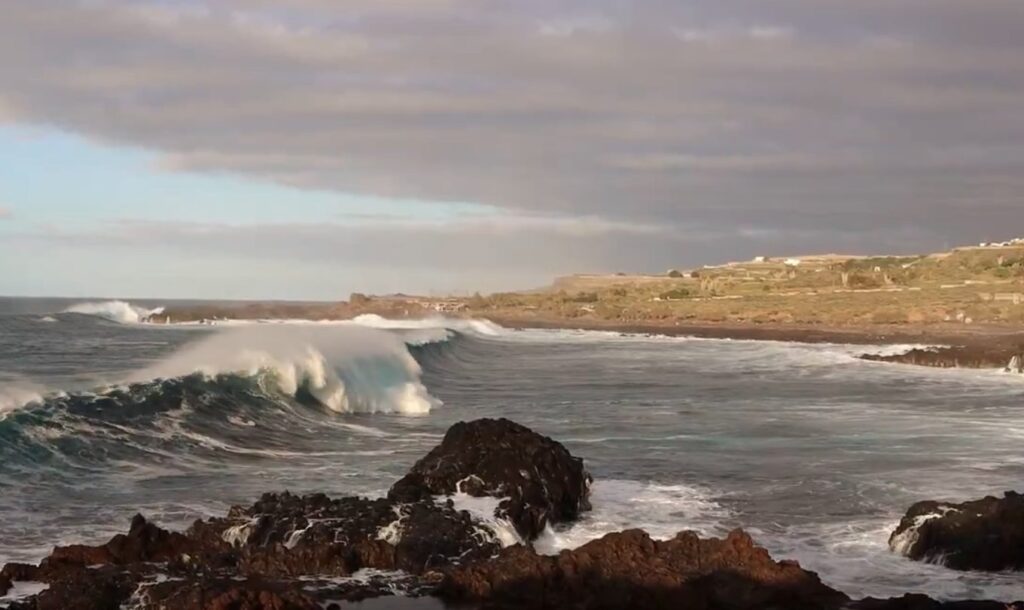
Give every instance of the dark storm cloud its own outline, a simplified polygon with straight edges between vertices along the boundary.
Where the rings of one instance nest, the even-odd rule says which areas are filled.
[[[522,257],[562,256],[566,266],[653,266],[785,250],[921,250],[1023,232],[1024,201],[1024,10],[1018,0],[750,0],[680,1],[344,0],[225,0],[220,2],[22,1],[7,3],[0,29],[0,118],[57,126],[105,141],[138,145],[161,152],[163,170],[228,171],[292,185],[403,198],[467,201],[505,208],[512,216],[556,215],[661,227],[689,238],[668,240],[627,230],[589,239],[507,227],[528,249]],[[387,230],[364,228],[365,251],[378,254]],[[457,237],[468,244],[487,235],[460,224]]]

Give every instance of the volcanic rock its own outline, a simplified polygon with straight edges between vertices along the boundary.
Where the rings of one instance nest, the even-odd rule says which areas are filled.
[[[482,419],[474,421],[457,423],[449,429],[441,444],[414,465],[411,471],[391,488],[388,497],[394,501],[411,502],[438,495],[451,495],[462,492],[475,497],[492,497],[501,499],[495,516],[509,520],[525,540],[535,540],[547,525],[576,520],[583,511],[590,510],[589,497],[591,478],[584,468],[582,460],[571,455],[562,444],[506,419]]]
[[[976,345],[926,348],[915,348],[902,353],[882,355],[876,354],[864,354],[860,358],[872,361],[910,364],[941,368],[1003,369],[1009,372],[1024,373],[1024,347],[998,344],[991,346]]]
[[[405,504],[384,498],[373,500],[357,497],[332,499],[322,494],[300,496],[285,493],[265,495],[250,508],[233,507],[228,518],[195,523],[189,531],[189,538],[205,540],[220,538],[229,541],[237,549],[239,569],[243,573],[283,577],[310,574],[346,575],[364,568],[404,571],[417,574],[456,560],[465,561],[494,554],[500,547],[491,534],[469,513],[456,510],[450,503],[440,504],[431,499]]]
[[[776,562],[742,530],[733,531],[724,539],[702,539],[694,532],[682,532],[669,541],[656,541],[643,531],[632,530],[608,535],[572,551],[564,551],[557,557],[541,556],[522,546],[505,549],[497,558],[448,570],[437,595],[447,600],[480,604],[487,608],[551,608],[624,609],[694,608],[816,610],[838,608],[849,601],[845,595],[824,585],[815,574],[804,570],[795,562]]]
[[[1003,498],[989,497],[979,500],[956,504],[931,501],[920,502],[912,506],[891,536],[889,543],[892,549],[914,560],[939,563],[956,570],[1002,571],[1024,569],[1024,496],[1008,491]]]

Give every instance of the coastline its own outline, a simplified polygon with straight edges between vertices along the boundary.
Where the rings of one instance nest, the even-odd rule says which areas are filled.
[[[866,353],[860,357],[867,360],[943,368],[1006,369],[1024,373],[1024,326],[1012,324],[944,322],[940,323],[860,324],[835,325],[819,324],[687,321],[601,319],[592,317],[565,317],[502,311],[485,311],[463,308],[456,312],[441,312],[423,307],[411,307],[389,302],[384,308],[374,303],[340,303],[296,306],[253,304],[243,308],[190,308],[159,311],[145,320],[151,323],[207,323],[228,320],[265,320],[343,321],[355,319],[363,314],[398,320],[435,319],[441,315],[460,320],[485,319],[511,330],[539,329],[593,331],[640,335],[681,336],[710,339],[787,342],[814,344],[826,343],[872,346],[907,346],[906,352],[882,356]]]
[[[455,319],[485,319],[509,329],[538,329],[595,331],[672,336],[691,336],[700,338],[774,341],[808,343],[839,343],[855,345],[893,345],[897,344],[1006,347],[1024,346],[1024,326],[1013,324],[968,324],[956,323],[814,325],[790,323],[746,323],[703,321],[676,322],[653,320],[631,320],[529,315],[517,315],[504,312],[465,310],[452,314],[421,308],[399,307],[356,307],[346,303],[293,306],[283,306],[267,303],[236,307],[211,307],[169,308],[151,316],[148,321],[152,323],[199,323],[222,320],[273,320],[340,321],[354,319],[361,315],[378,315],[387,319],[410,320],[449,317]]]
[[[962,325],[886,325],[834,326],[828,327],[785,324],[724,324],[711,322],[678,324],[665,324],[646,321],[632,322],[571,319],[529,318],[490,316],[490,321],[510,329],[540,329],[602,331],[632,334],[654,334],[668,336],[689,336],[712,339],[752,340],[809,343],[838,343],[854,345],[892,345],[896,344],[988,346],[999,345],[1013,346],[1024,342],[1024,328],[992,325],[969,327]]]

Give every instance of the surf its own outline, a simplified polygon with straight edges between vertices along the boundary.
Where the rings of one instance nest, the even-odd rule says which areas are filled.
[[[187,346],[160,362],[136,373],[129,381],[175,378],[197,373],[212,377],[227,375],[259,377],[265,387],[292,397],[310,397],[333,411],[341,413],[398,413],[408,415],[424,415],[442,403],[430,395],[421,380],[422,370],[401,339],[384,331],[352,326],[240,326],[215,333]]]
[[[95,316],[123,324],[137,324],[142,323],[152,316],[164,312],[164,307],[150,309],[144,308],[125,301],[113,300],[114,301],[91,302],[83,302],[66,308],[62,313],[78,314]]]

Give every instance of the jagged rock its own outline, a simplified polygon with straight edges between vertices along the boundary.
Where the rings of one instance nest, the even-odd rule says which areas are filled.
[[[200,581],[179,582],[171,581],[147,587],[140,596],[143,609],[178,610],[319,610],[323,607],[316,599],[305,592],[299,583],[286,584],[254,580],[211,579]]]
[[[39,569],[44,573],[58,571],[67,566],[120,565],[148,562],[165,562],[197,551],[197,544],[182,534],[169,532],[150,523],[141,515],[136,515],[132,520],[128,535],[117,534],[106,544],[99,546],[75,545],[55,548],[51,555],[42,562]]]
[[[265,610],[309,610],[336,609],[341,601],[361,601],[369,598],[393,595],[396,585],[408,584],[408,591],[415,595],[419,582],[403,583],[381,576],[371,576],[357,581],[319,580],[311,578],[284,580],[268,580],[260,578],[241,579],[218,577],[205,577],[166,581],[143,586],[136,596],[141,610],[215,610],[228,609]]]
[[[448,570],[438,595],[449,601],[480,604],[488,608],[531,608],[624,609],[692,608],[817,610],[838,608],[849,601],[845,595],[822,584],[816,575],[802,569],[794,562],[775,562],[764,549],[756,546],[748,535],[737,529],[725,539],[701,539],[694,532],[684,532],[667,541],[655,541],[640,529],[606,535],[573,551],[564,551],[557,557],[540,556],[521,545],[505,549],[498,558]]]
[[[57,547],[39,566],[9,564],[0,571],[0,594],[8,591],[13,581],[43,581],[47,590],[11,604],[9,610],[310,610],[335,607],[335,602],[391,594],[397,587],[414,595],[437,594],[444,599],[489,608],[644,608],[691,608],[697,610],[1002,610],[1008,606],[991,602],[937,602],[921,596],[853,602],[792,561],[775,561],[739,529],[723,540],[704,540],[687,531],[668,541],[655,541],[638,529],[610,535],[555,557],[538,555],[530,546],[517,545],[504,550],[478,519],[434,497],[460,490],[473,495],[506,498],[498,508],[529,539],[548,523],[573,519],[586,509],[590,478],[580,461],[559,444],[505,419],[454,425],[442,444],[425,458],[382,499],[350,498],[332,499],[324,495],[266,494],[250,507],[233,507],[225,518],[198,521],[184,534],[166,531],[136,515],[129,530],[102,545]],[[923,557],[936,552],[988,570],[1020,566],[1024,537],[1024,499],[1012,492],[1003,499],[990,498],[962,505],[916,504],[893,537]],[[399,582],[389,576],[339,580],[363,567],[406,572]],[[945,515],[922,519],[938,511]]]
[[[847,610],[1024,610],[1024,604],[1019,602],[1011,604],[993,601],[970,601],[940,602],[919,594],[908,594],[902,597],[884,600],[869,598],[850,605]]]
[[[983,499],[959,504],[954,504],[931,501],[919,502],[911,507],[890,538],[889,544],[892,549],[914,560],[936,562],[957,570],[972,570],[995,571],[1024,569],[1024,497],[1014,492],[1007,492],[1004,498],[987,497]]]
[[[72,566],[51,574],[48,581],[49,587],[33,597],[11,604],[8,610],[120,610],[124,602],[129,599],[137,584],[137,575],[114,566],[103,566],[92,568]]]
[[[265,495],[249,509],[233,507],[228,518],[196,523],[189,531],[189,537],[202,540],[217,538],[228,540],[236,546],[240,571],[249,574],[292,576],[307,574],[346,575],[363,568],[405,571],[416,574],[459,560],[465,561],[494,554],[501,547],[469,513],[455,510],[451,504],[440,505],[432,499],[406,504],[386,499],[373,500],[356,497],[332,499],[322,494],[300,496],[284,493]]]
[[[882,355],[876,354],[864,354],[860,358],[872,361],[910,364],[941,368],[1003,369],[1009,372],[1022,372],[1024,347],[1003,345],[985,346],[972,345],[968,346],[937,347],[933,348],[915,348],[902,353]]]
[[[497,510],[497,516],[509,520],[525,540],[533,540],[550,524],[575,520],[585,511],[590,510],[589,493],[591,478],[584,468],[582,460],[572,456],[562,444],[506,419],[483,419],[470,422],[459,422],[449,429],[441,444],[414,465],[411,471],[391,488],[388,498],[404,502],[417,501],[435,495],[450,495],[461,492],[477,497],[489,496],[503,499]]]

